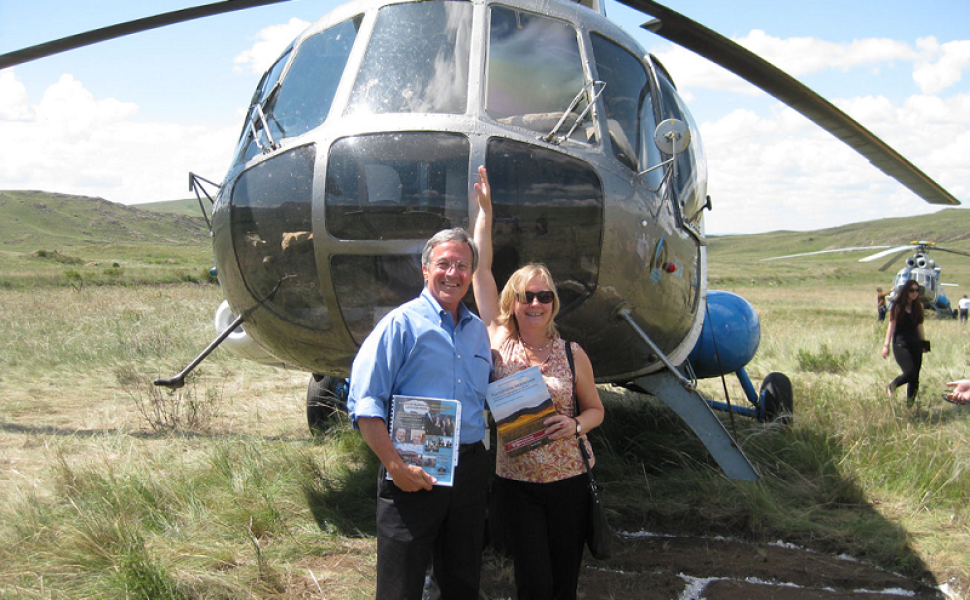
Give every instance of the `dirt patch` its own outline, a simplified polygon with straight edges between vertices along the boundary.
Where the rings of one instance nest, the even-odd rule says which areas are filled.
[[[888,598],[904,598],[920,600],[959,600],[965,597],[956,590],[942,591],[905,577],[884,571],[851,558],[830,556],[784,544],[761,545],[721,538],[641,536],[616,539],[614,555],[608,562],[587,558],[580,576],[579,596],[581,600],[631,599],[642,600],[884,600]],[[305,566],[314,572],[317,581],[291,582],[286,598],[322,597],[327,598],[373,598],[375,565],[366,550],[370,540],[355,552],[315,557]],[[511,561],[488,551],[483,574],[481,599],[509,600],[515,597]]]
[[[579,581],[584,599],[631,598],[650,600],[748,600],[752,598],[786,600],[832,599],[841,598],[884,600],[888,597],[901,597],[931,600],[942,600],[947,597],[941,591],[896,574],[886,572],[851,558],[830,556],[783,544],[758,545],[722,538],[676,537],[632,537],[619,540],[613,558],[607,562],[589,561]]]

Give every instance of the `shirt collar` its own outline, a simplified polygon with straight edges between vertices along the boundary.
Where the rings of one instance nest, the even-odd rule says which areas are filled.
[[[450,316],[450,312],[442,307],[438,301],[434,297],[428,289],[426,285],[422,290],[421,295],[431,306],[436,311],[440,318],[444,319],[444,315]],[[458,306],[458,324],[462,323],[469,319],[473,316],[462,301]]]

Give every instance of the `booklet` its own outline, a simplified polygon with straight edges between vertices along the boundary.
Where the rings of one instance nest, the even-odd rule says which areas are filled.
[[[504,445],[506,451],[510,457],[518,456],[541,446],[549,442],[544,421],[557,413],[538,366],[534,366],[491,383],[488,387],[487,402],[497,427],[499,443]]]
[[[461,404],[456,400],[393,395],[390,413],[389,431],[392,442],[405,463],[419,466],[438,480],[437,485],[452,487],[454,483],[454,473],[458,463]]]

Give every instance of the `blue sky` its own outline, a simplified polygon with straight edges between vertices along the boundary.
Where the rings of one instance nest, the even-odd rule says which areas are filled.
[[[274,5],[155,30],[0,71],[0,131],[5,157],[0,163],[0,189],[34,189],[102,197],[115,202],[132,203],[188,197],[186,173],[191,170],[217,182],[224,175],[245,108],[261,72],[295,34],[339,4],[333,0],[294,0]],[[966,0],[895,1],[853,0],[786,3],[745,0],[667,0],[667,5],[752,49],[839,106],[903,154],[962,201],[970,201],[970,6]],[[707,218],[708,233],[750,233],[782,229],[810,230],[847,223],[937,211],[797,114],[723,70],[638,28],[647,17],[609,0],[606,13],[664,62],[690,104],[708,154],[713,211]],[[0,53],[86,30],[193,5],[185,0],[120,1],[0,0]]]

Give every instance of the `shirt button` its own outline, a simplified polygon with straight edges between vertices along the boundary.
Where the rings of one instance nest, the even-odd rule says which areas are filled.
[[[459,377],[458,382],[458,383],[462,383],[462,381]]]
[[[461,359],[462,357],[459,353],[457,356],[458,359]]]

